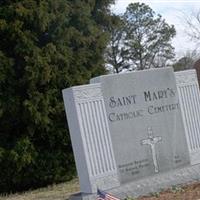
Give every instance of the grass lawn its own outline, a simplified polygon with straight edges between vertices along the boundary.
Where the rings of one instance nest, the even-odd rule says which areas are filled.
[[[75,179],[69,182],[55,185],[31,191],[27,191],[27,192],[10,195],[4,196],[0,196],[0,200],[67,200],[70,195],[79,191],[78,179]],[[157,193],[153,193],[148,196],[136,198],[127,198],[127,200],[200,200],[200,183],[194,183],[189,185],[181,187],[177,186],[171,188],[167,190]]]
[[[48,187],[22,193],[5,196],[0,196],[0,200],[67,200],[70,195],[79,191],[78,179],[75,179],[71,181],[66,183],[63,183],[51,186]]]

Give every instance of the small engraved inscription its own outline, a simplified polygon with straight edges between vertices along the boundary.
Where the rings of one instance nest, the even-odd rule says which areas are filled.
[[[176,155],[174,158],[176,164],[183,162],[182,161],[179,155]]]
[[[139,174],[143,169],[148,167],[149,166],[150,166],[149,160],[148,159],[144,159],[142,160],[136,160],[133,162],[132,162],[125,164],[117,166],[119,167],[119,170],[122,175],[123,174],[134,175],[132,176]]]

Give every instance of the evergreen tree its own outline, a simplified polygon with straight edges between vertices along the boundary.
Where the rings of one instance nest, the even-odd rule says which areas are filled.
[[[61,90],[74,85],[86,83],[92,77],[105,73],[104,62],[102,55],[108,40],[108,33],[106,28],[111,22],[110,17],[109,6],[114,0],[17,0],[13,1],[9,0],[0,0],[0,36],[1,40],[0,45],[0,192],[5,192],[42,186],[50,183],[64,181],[69,179],[74,175],[75,170],[69,135],[66,121]]]

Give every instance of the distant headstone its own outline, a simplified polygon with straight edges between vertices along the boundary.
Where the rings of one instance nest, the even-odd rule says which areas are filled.
[[[200,59],[198,59],[194,64],[194,69],[196,69],[197,76],[198,78],[198,82],[200,86]]]
[[[182,167],[188,165],[190,162],[189,155],[181,113],[175,77],[172,68],[164,68],[166,69],[148,70],[116,75],[111,75],[101,76],[93,79],[91,82],[101,83],[102,92],[103,94],[110,131],[113,145],[114,153],[121,183],[125,183],[144,177]]]

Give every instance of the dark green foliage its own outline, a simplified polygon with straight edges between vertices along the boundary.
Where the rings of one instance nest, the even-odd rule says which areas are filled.
[[[112,0],[19,0],[13,1],[9,0],[1,0],[0,3],[0,118],[0,192],[4,192],[27,189],[27,188],[43,186],[47,184],[68,180],[75,174],[75,168],[69,135],[67,130],[67,126],[62,97],[61,90],[70,86],[85,83],[92,77],[105,73],[104,62],[102,55],[108,40],[108,35],[106,28],[111,23],[110,19],[109,6]]]

